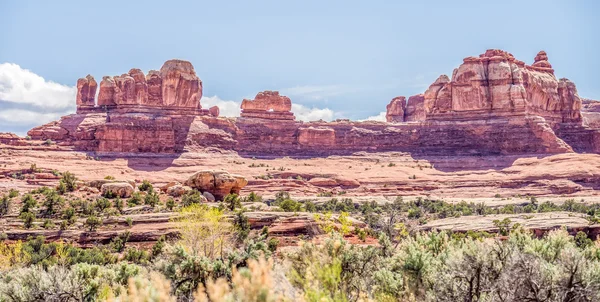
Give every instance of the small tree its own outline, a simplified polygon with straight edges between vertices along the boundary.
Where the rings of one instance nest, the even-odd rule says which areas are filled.
[[[151,183],[147,180],[143,180],[142,184],[138,186],[138,189],[141,191],[145,191],[149,192],[153,190],[153,187]]]
[[[1,217],[7,214],[9,210],[10,206],[11,200],[8,195],[2,195],[4,196],[0,197],[0,217]]]
[[[91,215],[86,219],[85,224],[89,229],[90,232],[94,232],[102,223],[102,222],[101,218],[100,218],[95,215]]]
[[[27,194],[22,197],[22,207],[21,212],[31,212],[33,208],[34,208],[37,206],[37,202],[34,198],[32,194]]]
[[[19,217],[23,221],[24,225],[25,228],[27,229],[31,228],[35,219],[35,215],[33,213],[29,212],[22,212]]]
[[[44,213],[45,216],[50,216],[56,213],[57,209],[59,209],[64,203],[64,199],[54,190],[47,193],[46,198],[43,204],[45,208]]]
[[[224,258],[224,252],[229,243],[228,236],[233,228],[221,210],[217,208],[210,208],[201,204],[193,204],[181,209],[180,214],[175,220],[180,236],[179,244],[187,251],[193,255],[201,255],[210,259]]]
[[[224,197],[223,202],[230,211],[232,211],[236,209],[237,208],[241,208],[241,201],[238,195],[236,194],[229,194]]]
[[[74,174],[73,174],[68,171],[67,171],[62,174],[62,176],[60,182],[64,183],[65,187],[66,187],[66,191],[71,192],[75,191],[77,188],[77,179]]]
[[[158,203],[159,205],[160,199],[158,193],[151,189],[147,194],[144,199],[144,203],[147,205],[150,205],[151,207],[155,207]]]
[[[171,211],[172,211],[175,205],[175,202],[173,198],[171,197],[169,197],[166,202],[166,208]]]
[[[105,211],[107,209],[111,207],[111,202],[106,198],[98,198],[95,203],[94,206],[97,210],[97,211],[101,213]]]

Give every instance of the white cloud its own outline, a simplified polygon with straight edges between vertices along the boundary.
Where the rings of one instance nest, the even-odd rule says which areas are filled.
[[[386,112],[380,112],[379,114],[374,116],[370,116],[365,119],[359,121],[381,121],[385,122],[386,120]]]
[[[299,104],[292,104],[292,111],[295,115],[297,120],[306,121],[313,121],[322,120],[329,121],[333,120],[335,113],[331,109],[327,108],[322,109],[320,108],[309,108],[303,105]]]
[[[233,101],[225,100],[220,99],[217,95],[211,97],[203,96],[201,102],[202,108],[209,108],[213,106],[219,106],[219,116],[231,117],[235,117],[239,116],[241,111],[240,107],[241,103]]]
[[[2,63],[0,66],[0,100],[12,103],[28,105],[53,110],[60,109],[75,108],[76,91],[76,87],[63,85],[50,81],[45,80],[44,78],[28,70],[21,68],[19,65],[10,63]]]
[[[41,125],[52,121],[57,120],[62,116],[68,114],[68,112],[58,113],[42,113],[29,110],[17,109],[10,109],[6,110],[0,110],[0,124],[9,124],[15,126],[22,126]]]

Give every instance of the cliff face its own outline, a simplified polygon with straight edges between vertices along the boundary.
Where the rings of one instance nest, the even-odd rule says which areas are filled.
[[[150,71],[146,76],[137,68],[122,76],[102,78],[97,105],[94,99],[96,83],[91,75],[78,81],[77,114],[64,117],[59,121],[32,129],[28,134],[35,139],[51,139],[82,150],[109,152],[182,152],[188,146],[194,145],[232,150],[248,155],[303,156],[347,154],[359,151],[400,151],[446,155],[473,154],[477,155],[580,152],[600,152],[600,133],[594,121],[583,122],[582,113],[582,102],[573,83],[565,79],[557,79],[545,53],[540,51],[531,66],[517,60],[509,53],[499,50],[489,50],[478,57],[468,57],[453,73],[452,78],[442,75],[422,94],[409,97],[396,97],[387,107],[387,123],[338,121],[334,122],[296,122],[291,109],[291,100],[275,91],[259,92],[253,100],[242,100],[240,118],[218,118],[218,108],[201,109],[202,83],[189,62],[178,60],[167,61],[159,71]]]

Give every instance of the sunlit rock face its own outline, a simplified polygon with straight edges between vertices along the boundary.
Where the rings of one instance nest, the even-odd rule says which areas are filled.
[[[202,84],[190,62],[179,60],[166,61],[159,71],[150,71],[146,74],[135,68],[123,75],[102,77],[97,102],[94,97],[98,86],[92,76],[77,80],[77,114],[67,116],[57,121],[30,130],[28,134],[35,139],[51,139],[79,150],[111,152],[125,152],[178,153],[190,148],[218,148],[254,156],[323,156],[364,152],[396,151],[440,155],[542,154],[572,152],[600,152],[600,105],[588,100],[583,106],[574,83],[566,79],[557,79],[545,52],[539,52],[530,66],[505,51],[492,49],[476,57],[467,57],[453,72],[451,77],[444,75],[438,77],[423,94],[394,98],[386,108],[386,122],[367,121],[355,122],[347,120],[304,122],[295,120],[290,99],[276,91],[260,91],[254,99],[242,100],[240,118],[220,118],[218,106],[205,109],[201,107]]]
[[[253,100],[245,99],[242,101],[241,108],[241,117],[283,120],[294,120],[294,116],[291,110],[292,104],[289,97],[280,95],[278,91],[263,91],[258,93]]]
[[[581,122],[580,112],[581,102],[574,84],[566,79],[557,79],[544,51],[540,51],[535,58],[533,65],[527,65],[523,62],[515,59],[513,55],[503,50],[491,49],[477,57],[468,57],[464,59],[462,64],[454,71],[451,79],[444,75],[440,76],[427,90],[424,95],[425,101],[425,111],[427,116],[442,118],[449,115],[456,116],[460,115],[497,113],[501,114],[530,113],[546,117],[550,123],[561,122]]]

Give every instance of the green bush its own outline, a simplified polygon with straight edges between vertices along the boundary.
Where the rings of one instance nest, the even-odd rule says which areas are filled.
[[[23,222],[25,228],[28,229],[32,227],[33,223],[35,220],[35,216],[33,213],[29,212],[22,212],[19,217]]]
[[[130,198],[127,201],[128,206],[132,207],[141,204],[143,200],[141,195],[140,192],[134,192]]]
[[[153,190],[153,187],[151,183],[147,180],[143,180],[142,184],[139,185],[138,188],[141,191],[145,191],[149,192]]]
[[[102,225],[102,219],[94,215],[91,215],[86,219],[85,224],[88,228],[90,232],[92,232],[96,231],[97,228]]]
[[[231,211],[236,210],[234,209],[240,208],[242,207],[240,198],[239,197],[237,194],[229,194],[225,196],[223,200],[223,203],[226,207],[228,209]]]
[[[1,217],[7,214],[9,211],[11,203],[11,199],[10,199],[9,195],[2,195],[2,197],[0,197],[0,217]]]
[[[19,195],[19,191],[15,189],[10,189],[9,192],[8,197],[10,198],[14,198],[18,196]]]
[[[203,195],[197,190],[187,191],[182,197],[182,199],[181,203],[183,207],[186,207],[193,204],[197,204],[202,203],[205,199]]]
[[[21,200],[22,202],[22,207],[21,212],[30,212],[37,206],[37,202],[34,198],[32,194],[27,194],[23,196]]]
[[[149,190],[144,199],[144,204],[149,205],[152,207],[154,207],[158,204],[160,203],[160,199],[158,193],[156,193],[153,189],[149,189]]]

